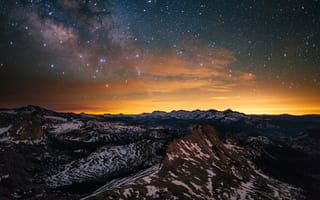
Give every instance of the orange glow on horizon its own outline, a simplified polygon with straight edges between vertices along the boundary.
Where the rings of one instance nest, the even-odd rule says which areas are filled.
[[[213,109],[222,111],[228,109],[248,114],[292,114],[296,115],[311,114],[320,114],[320,94],[316,87],[312,87],[312,82],[302,81],[297,84],[283,85],[283,80],[267,79],[261,75],[252,73],[241,68],[232,66],[237,60],[233,53],[226,49],[212,49],[205,46],[201,46],[193,52],[189,52],[191,58],[177,55],[169,51],[141,58],[140,64],[130,63],[124,72],[128,76],[123,76],[114,72],[112,76],[93,79],[70,79],[57,82],[49,79],[44,79],[28,81],[29,90],[22,90],[15,99],[23,99],[24,105],[29,104],[42,105],[51,109],[64,112],[99,114],[109,113],[114,114],[139,114],[144,112],[182,110],[206,110]],[[10,94],[7,101],[11,102]],[[44,83],[39,86],[39,82]]]
[[[93,84],[78,84],[76,96],[83,92],[90,93],[96,97],[84,100],[79,97],[77,101],[72,101],[72,110],[67,106],[63,109],[58,105],[56,110],[67,112],[95,114],[134,114],[149,113],[155,111],[162,111],[169,112],[175,110],[186,110],[190,111],[199,109],[204,110],[214,109],[222,111],[228,109],[248,114],[290,114],[295,115],[316,114],[320,114],[319,94],[315,91],[310,90],[307,86],[302,86],[298,89],[292,90],[280,86],[276,83],[271,84],[260,80],[256,80],[256,77],[243,72],[238,72],[238,77],[228,77],[224,74],[222,69],[218,79],[210,79],[206,78],[200,79],[187,78],[178,81],[165,78],[161,79],[152,79],[148,78],[142,79],[130,79],[125,82],[117,80],[108,82],[108,87],[105,87],[106,82],[96,82]],[[213,75],[217,76],[215,70]]]
[[[268,108],[264,108],[258,107],[260,108],[251,108],[237,109],[239,110],[231,109],[234,111],[250,115],[252,114],[255,115],[255,114],[260,115],[279,115],[283,114],[296,115],[305,115],[320,114],[320,108],[317,107],[313,108],[308,108],[308,107],[295,110],[289,110],[289,111],[282,108],[274,108],[276,109]],[[198,109],[180,109],[166,110],[156,109],[154,110],[142,110],[112,111],[114,112],[106,111],[84,110],[56,110],[59,112],[69,112],[73,113],[78,114],[82,113],[95,115],[112,114],[116,115],[117,114],[125,114],[132,115],[146,113],[151,113],[154,111],[159,111],[170,112],[176,110],[180,110],[193,111]],[[220,111],[223,111],[231,108],[222,109],[208,108],[206,109],[199,109],[204,111],[212,109]]]
[[[100,115],[101,114],[134,114],[149,113],[155,111],[162,111],[169,112],[175,110],[184,110],[191,111],[199,109],[202,110],[208,110],[213,109],[221,111],[228,109],[247,114],[267,114],[271,115],[278,114],[304,115],[309,114],[320,114],[320,106],[317,105],[317,102],[309,103],[299,102],[298,100],[292,101],[283,99],[281,102],[279,97],[270,98],[264,97],[253,98],[247,97],[219,97],[212,101],[212,98],[206,99],[187,101],[179,100],[171,101],[148,99],[143,100],[117,101],[118,106],[113,109],[104,109],[103,103],[99,106],[93,109],[71,110],[66,109],[57,111],[66,112],[94,114]]]

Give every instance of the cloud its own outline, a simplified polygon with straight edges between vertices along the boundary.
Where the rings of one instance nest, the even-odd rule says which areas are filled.
[[[227,73],[226,66],[233,62],[233,60],[224,59],[224,60],[220,58],[216,60],[214,57],[202,59],[200,63],[196,60],[190,60],[188,57],[171,54],[167,54],[159,56],[154,55],[148,63],[143,63],[142,71],[147,74],[156,76],[169,77],[174,77],[176,76],[193,79],[195,78],[199,79],[204,78],[223,77],[225,78]]]
[[[256,77],[254,74],[250,73],[242,72],[238,72],[238,75],[237,73],[239,81],[253,81],[257,78]]]
[[[179,89],[179,84],[176,84],[176,81],[180,82],[181,89],[193,89],[197,88],[200,91],[224,93],[231,92],[234,88],[243,86],[251,85],[255,82],[256,78],[254,74],[237,69],[235,69],[231,66],[237,59],[231,51],[223,48],[213,48],[198,44],[198,46],[190,46],[188,50],[184,50],[183,53],[176,53],[176,50],[168,49],[159,52],[147,54],[143,57],[140,63],[135,63],[136,67],[135,69],[139,71],[145,79],[148,78],[148,82],[147,87],[152,85],[151,81],[160,84],[168,85],[168,88],[174,89],[173,92]]]

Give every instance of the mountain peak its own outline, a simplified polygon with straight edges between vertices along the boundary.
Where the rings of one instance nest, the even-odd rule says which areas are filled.
[[[49,110],[47,109],[46,109],[37,105],[33,105],[32,104],[28,105],[18,108],[18,110],[29,111],[34,111],[45,110]]]

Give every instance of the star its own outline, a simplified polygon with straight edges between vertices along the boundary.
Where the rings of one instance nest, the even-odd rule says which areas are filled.
[[[141,106],[141,111],[151,111],[148,100],[151,95],[154,102],[159,102],[159,109],[176,109],[161,104],[169,99],[173,101],[172,105],[178,105],[184,108],[213,108],[217,105],[223,107],[233,106],[237,108],[247,103],[228,101],[222,102],[210,100],[209,96],[220,95],[229,99],[239,95],[243,101],[251,102],[255,105],[270,108],[274,105],[258,103],[258,97],[251,97],[253,88],[264,97],[270,97],[266,102],[278,101],[280,106],[293,109],[301,105],[319,105],[313,100],[320,97],[316,90],[319,86],[319,40],[317,36],[320,31],[318,16],[319,6],[315,1],[283,1],[266,6],[265,1],[255,1],[254,5],[250,1],[221,3],[214,1],[179,1],[175,0],[113,1],[87,0],[75,1],[29,0],[25,1],[2,1],[0,8],[0,19],[2,23],[0,34],[0,92],[5,98],[0,98],[0,104],[6,105],[16,101],[3,102],[3,99],[21,99],[21,103],[34,101],[42,103],[54,102],[58,105],[72,105],[77,96],[97,96],[95,101],[79,102],[81,108],[106,102],[112,108],[125,108],[113,102],[111,96],[116,96],[129,107],[135,102]],[[57,86],[67,82],[66,91],[54,94],[43,92],[43,96],[31,98],[23,91],[41,91],[42,87],[50,85],[49,81],[57,81]],[[18,88],[24,84],[23,80],[39,83],[22,86],[15,96],[5,92],[9,85]],[[108,88],[108,97],[100,94],[101,86]],[[122,91],[114,89],[123,87],[127,88]],[[302,95],[305,100],[296,100]],[[188,98],[195,95],[200,98]],[[75,96],[66,95],[68,92]],[[48,80],[45,84],[42,80]],[[85,85],[89,87],[79,87]]]
[[[106,63],[106,59],[104,58],[100,58],[99,61],[100,64],[102,64]]]

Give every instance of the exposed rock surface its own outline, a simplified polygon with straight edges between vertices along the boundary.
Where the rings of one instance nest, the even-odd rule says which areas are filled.
[[[229,110],[221,112],[212,110],[206,111],[175,111],[170,113],[160,112],[138,115],[93,115],[65,113],[58,113],[35,106],[28,106],[21,109],[0,109],[0,199],[125,199],[305,199],[320,199],[320,154],[319,143],[320,117],[315,115],[298,117],[285,115],[275,116],[264,116],[246,115]]]

